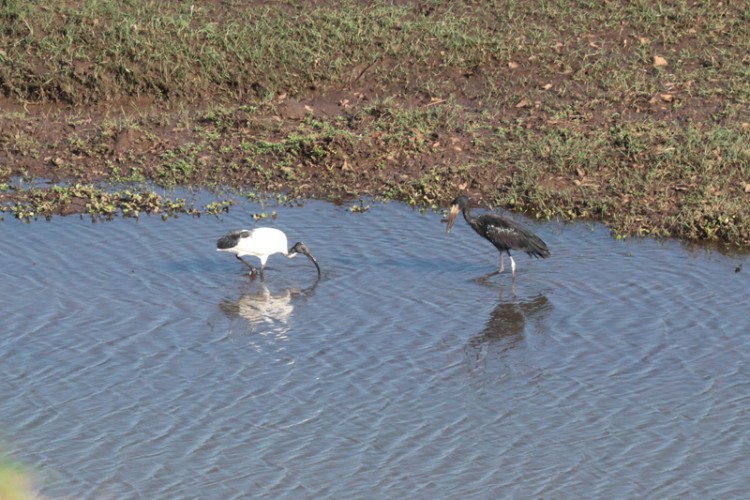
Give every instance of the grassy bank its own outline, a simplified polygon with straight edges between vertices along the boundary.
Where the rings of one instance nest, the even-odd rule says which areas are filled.
[[[750,5],[673,2],[500,1],[479,3],[438,1],[404,2],[207,3],[134,1],[124,5],[109,0],[48,3],[1,0],[0,83],[6,105],[1,115],[0,193],[6,213],[22,218],[81,212],[129,215],[226,209],[227,205],[181,207],[180,200],[156,199],[144,182],[165,186],[202,185],[338,199],[369,195],[430,207],[443,207],[461,189],[482,197],[485,203],[527,211],[539,217],[588,218],[605,221],[617,236],[644,235],[671,236],[743,246],[750,244],[750,60],[745,52],[750,33]],[[69,182],[53,188],[28,188],[28,181],[40,178]],[[102,181],[135,186],[126,190],[103,187]]]

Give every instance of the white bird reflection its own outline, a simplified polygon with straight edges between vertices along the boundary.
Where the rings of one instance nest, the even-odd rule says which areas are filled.
[[[276,293],[272,293],[266,285],[262,282],[255,284],[254,290],[243,292],[238,299],[233,301],[228,299],[223,300],[219,305],[220,309],[230,318],[240,317],[246,320],[254,333],[275,335],[277,338],[286,339],[289,328],[289,324],[295,305],[295,301],[312,296],[317,285],[317,280],[314,285],[306,289],[287,287]]]

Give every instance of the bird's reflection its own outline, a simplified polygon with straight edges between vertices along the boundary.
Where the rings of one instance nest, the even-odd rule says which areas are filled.
[[[264,282],[253,283],[253,289],[243,292],[237,300],[224,299],[219,305],[220,309],[230,318],[240,317],[247,321],[253,332],[276,335],[281,338],[285,338],[289,328],[289,321],[292,315],[296,302],[311,297],[315,292],[318,282],[317,280],[312,286],[304,289],[292,287],[286,287],[277,292],[272,293]]]
[[[537,330],[545,330],[547,317],[552,308],[546,296],[542,294],[523,300],[518,299],[514,293],[511,298],[504,300],[502,295],[499,302],[492,312],[483,329],[480,333],[469,339],[465,347],[465,354],[468,362],[473,369],[484,367],[489,359],[501,356],[508,351],[517,347],[523,342],[528,322],[535,324]]]

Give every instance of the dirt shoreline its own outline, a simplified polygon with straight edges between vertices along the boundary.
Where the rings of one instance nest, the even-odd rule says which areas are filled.
[[[135,101],[117,109],[97,107],[26,106],[23,112],[1,122],[6,145],[0,153],[5,189],[0,190],[0,202],[5,213],[26,221],[58,215],[87,214],[95,217],[136,216],[141,214],[216,213],[230,208],[221,196],[210,206],[194,207],[181,200],[158,195],[146,186],[228,188],[244,193],[279,193],[288,199],[313,198],[349,203],[363,196],[405,202],[414,206],[436,209],[446,206],[458,192],[468,192],[486,205],[524,211],[537,218],[588,219],[611,225],[614,236],[671,236],[657,231],[665,214],[678,212],[679,197],[670,197],[673,205],[667,205],[656,195],[635,199],[626,195],[619,200],[624,213],[635,204],[659,206],[658,210],[641,209],[629,226],[618,225],[613,212],[588,210],[587,189],[607,190],[616,170],[587,173],[582,166],[568,173],[544,172],[536,177],[535,186],[544,193],[514,190],[525,173],[510,163],[494,164],[487,161],[488,141],[499,140],[492,123],[482,122],[480,110],[460,105],[451,99],[419,102],[414,99],[371,97],[359,90],[315,95],[303,100],[282,98],[256,107],[238,103],[197,110],[174,109]],[[437,126],[426,136],[418,126],[405,132],[389,130],[380,117],[413,111],[431,114]],[[742,246],[715,234],[683,239]],[[443,120],[474,124],[471,129],[443,127]],[[680,193],[680,186],[665,184],[662,188]],[[44,187],[33,187],[42,180],[52,183]],[[564,200],[557,207],[554,199]]]

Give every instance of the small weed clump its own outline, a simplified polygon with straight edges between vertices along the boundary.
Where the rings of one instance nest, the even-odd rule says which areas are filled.
[[[94,220],[109,220],[118,215],[137,218],[142,214],[161,214],[163,218],[180,214],[200,215],[200,211],[189,205],[185,199],[178,198],[173,199],[160,195],[153,191],[136,191],[126,190],[113,192],[90,185],[75,184],[70,186],[54,186],[50,189],[32,188],[17,194],[14,189],[9,187],[4,202],[0,207],[0,212],[12,214],[16,219],[27,222],[40,218],[51,219],[53,215],[86,214]]]

